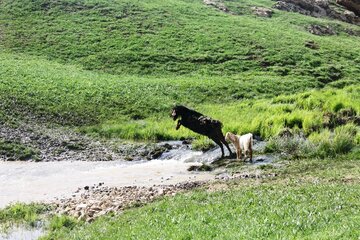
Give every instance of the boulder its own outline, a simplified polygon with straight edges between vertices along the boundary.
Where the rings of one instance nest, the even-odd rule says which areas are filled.
[[[329,26],[314,25],[310,25],[307,29],[309,32],[315,35],[323,36],[324,35],[336,35],[336,32]]]
[[[337,3],[343,6],[347,9],[351,11],[359,17],[360,17],[360,1],[358,0],[336,0],[336,4]]]
[[[203,0],[204,4],[217,8],[219,10],[227,13],[230,12],[228,8],[221,2],[218,0]]]
[[[323,17],[327,16],[330,9],[327,1],[320,1],[300,0],[286,0],[282,1],[278,1],[273,7],[277,9],[292,12],[296,12],[300,13],[304,15],[307,15],[315,17]]]
[[[268,18],[272,17],[273,11],[270,9],[262,7],[255,7],[257,6],[251,8],[251,9],[255,15],[262,17],[268,17]]]
[[[273,7],[280,10],[291,12],[296,12],[301,14],[315,17],[319,18],[322,17],[326,17],[343,21],[353,24],[360,25],[360,17],[358,14],[359,8],[355,1],[337,0],[337,2],[341,2],[343,6],[347,6],[345,11],[342,11],[338,8],[334,8],[330,5],[328,0],[280,0],[282,1],[277,1]],[[347,4],[344,2],[353,2]]]

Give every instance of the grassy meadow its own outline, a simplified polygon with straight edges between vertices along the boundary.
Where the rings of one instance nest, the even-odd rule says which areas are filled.
[[[272,7],[274,0],[226,0],[222,2],[235,14],[228,14],[203,4],[201,0],[77,0],[0,0],[0,123],[15,127],[21,122],[35,121],[50,125],[63,125],[94,137],[115,138],[131,141],[157,141],[188,138],[195,139],[194,146],[200,148],[210,143],[207,139],[183,128],[177,131],[169,115],[173,104],[183,104],[223,122],[223,130],[241,134],[251,132],[267,140],[266,153],[285,153],[286,161],[279,163],[280,167],[258,167],[265,173],[276,173],[276,178],[235,180],[215,191],[205,188],[162,199],[148,205],[126,210],[122,215],[103,217],[88,225],[65,216],[52,216],[44,239],[359,239],[360,206],[359,202],[360,156],[359,152],[360,136],[360,37],[347,34],[349,30],[360,31],[359,26],[324,18],[317,18],[276,10],[271,18],[263,18],[253,15],[251,6]],[[19,204],[0,210],[0,222],[33,222],[46,212],[44,206]],[[0,138],[0,153],[5,152],[19,159],[38,154],[36,150],[15,142],[9,142]],[[333,27],[338,34],[329,36],[315,36],[306,30],[310,24]],[[312,50],[304,45],[311,40],[319,47]],[[291,132],[290,136],[284,137],[285,132]]]
[[[4,0],[0,4],[0,45],[2,49],[0,53],[0,119],[9,123],[9,115],[15,115],[16,119],[22,116],[30,116],[49,122],[79,127],[84,133],[134,140],[155,140],[178,139],[184,137],[200,137],[186,130],[174,131],[174,124],[168,116],[173,104],[184,104],[219,119],[224,123],[225,129],[241,133],[253,132],[264,138],[275,136],[283,127],[299,128],[309,135],[323,128],[322,114],[329,112],[336,113],[345,109],[359,113],[360,49],[358,37],[347,35],[346,29],[359,30],[357,26],[327,19],[320,19],[274,10],[273,18],[261,18],[251,14],[251,5],[271,7],[272,1],[227,1],[223,2],[236,14],[227,14],[205,5],[200,1],[96,1],[42,0],[21,2]],[[340,33],[334,36],[315,36],[305,30],[309,24],[330,25]],[[305,41],[315,41],[319,49],[306,48]]]
[[[103,218],[90,225],[78,228],[68,233],[64,229],[53,233],[55,237],[66,239],[284,239],[290,236],[294,239],[355,239],[360,235],[359,228],[359,207],[357,199],[360,190],[357,185],[350,185],[338,184],[317,186],[312,184],[286,184],[273,186],[269,184],[265,184],[255,187],[250,186],[212,193],[200,191],[185,195],[177,196],[171,199],[166,199],[142,208],[126,211],[122,216]],[[101,228],[101,235],[98,234]]]

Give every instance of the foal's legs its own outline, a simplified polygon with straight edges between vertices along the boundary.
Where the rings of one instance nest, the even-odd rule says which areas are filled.
[[[249,148],[250,161],[252,161],[252,147]]]
[[[236,149],[237,156],[237,160],[241,160],[242,154],[241,156],[242,152],[241,154],[241,149]]]

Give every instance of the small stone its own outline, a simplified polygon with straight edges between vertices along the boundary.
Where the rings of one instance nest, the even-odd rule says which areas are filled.
[[[80,204],[76,206],[75,210],[79,210],[84,209],[89,205],[86,204]]]

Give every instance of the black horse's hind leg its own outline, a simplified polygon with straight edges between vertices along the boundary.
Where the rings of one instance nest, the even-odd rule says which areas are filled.
[[[218,139],[212,139],[216,144],[220,146],[222,152],[222,156],[221,156],[223,159],[224,155],[224,149],[222,144],[220,140]]]

